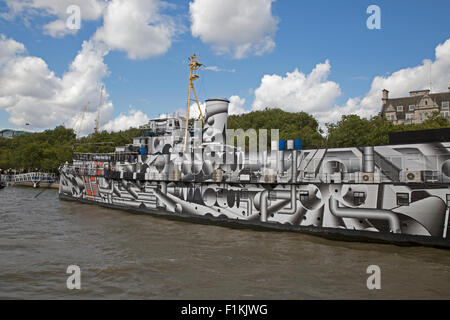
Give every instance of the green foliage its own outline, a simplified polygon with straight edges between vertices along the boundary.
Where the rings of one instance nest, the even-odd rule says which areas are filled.
[[[409,131],[431,129],[446,128],[450,127],[450,124],[447,119],[441,117],[437,111],[434,114],[421,124],[407,124],[395,125],[381,116],[372,117],[371,119],[365,119],[355,115],[344,115],[338,123],[334,124],[327,124],[328,133],[327,142],[327,147],[344,147],[359,146],[382,145],[389,143],[389,132]]]
[[[82,137],[75,142],[74,152],[91,153],[107,153],[114,152],[116,146],[120,146],[132,143],[132,138],[142,135],[144,130],[135,128],[131,128],[125,131],[115,132],[109,133],[105,131],[94,133],[86,137]]]
[[[32,171],[37,169],[42,171],[55,172],[61,163],[67,161],[71,161],[72,157],[72,144],[75,139],[75,135],[72,129],[67,129],[61,126],[51,130],[46,130],[44,132],[17,136],[12,139],[0,139],[0,168],[5,169],[10,168],[20,170],[20,169]]]
[[[377,116],[370,119],[363,119],[356,115],[345,115],[337,124],[326,124],[328,135],[325,137],[314,117],[304,112],[290,113],[277,109],[266,109],[245,114],[228,116],[228,129],[268,129],[268,141],[270,141],[270,129],[280,129],[280,139],[290,139],[301,138],[305,149],[329,147],[327,148],[388,144],[389,138],[389,132],[445,128],[450,127],[448,120],[440,117],[439,113],[435,113],[422,124],[394,125],[383,117]],[[67,161],[72,162],[73,152],[114,152],[114,147],[131,143],[133,138],[141,135],[143,130],[134,128],[124,131],[109,133],[105,131],[77,139],[72,129],[59,126],[52,130],[47,130],[43,132],[18,136],[11,139],[0,138],[0,168],[32,171],[37,170],[52,172],[56,172],[61,164]]]
[[[301,138],[305,148],[318,148],[324,146],[325,140],[321,134],[322,133],[319,128],[319,124],[314,117],[304,112],[295,113],[291,113],[278,109],[267,109],[263,111],[256,111],[246,114],[229,116],[228,121],[228,128],[233,129],[241,129],[246,130],[252,128],[256,130],[261,129],[268,129],[268,144],[270,145],[271,138],[270,129],[279,129],[280,138],[285,140],[290,139]]]
[[[133,128],[126,131],[111,133],[105,131],[77,139],[73,130],[60,126],[52,130],[47,130],[43,132],[17,136],[12,139],[0,138],[0,168],[6,170],[10,168],[18,170],[31,171],[38,170],[48,172],[56,172],[61,164],[65,162],[71,162],[73,157],[73,152],[113,152],[116,145],[123,145],[131,143],[132,137],[139,136],[143,130]]]

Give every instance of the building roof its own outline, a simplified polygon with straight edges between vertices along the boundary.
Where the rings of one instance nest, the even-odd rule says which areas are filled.
[[[0,133],[9,132],[13,132],[19,134],[26,134],[31,132],[28,132],[24,131],[9,129],[2,129],[1,131],[0,129]]]
[[[386,113],[386,109],[390,104],[396,109],[397,106],[402,106],[404,107],[402,112],[398,112],[395,110],[399,119],[404,119],[406,114],[409,110],[409,105],[418,105],[424,97],[428,97],[432,99],[440,108],[443,101],[450,101],[450,90],[449,92],[435,93],[423,94],[419,95],[415,95],[407,97],[395,98],[389,99],[385,99],[386,103],[383,104],[382,110],[382,114]],[[421,91],[416,91],[412,93],[420,92]]]
[[[7,129],[3,129],[1,130],[0,131],[0,137],[4,137],[5,135],[5,133],[10,133],[10,136],[6,138],[22,135],[27,134],[31,134],[32,132],[23,131],[19,130]]]

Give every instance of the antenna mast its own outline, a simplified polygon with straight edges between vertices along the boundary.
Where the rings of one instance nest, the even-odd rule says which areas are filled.
[[[98,133],[99,129],[100,112],[101,108],[103,95],[104,85],[102,85],[100,95],[99,103],[98,108],[97,117],[95,121],[95,133]]]
[[[74,129],[77,136],[79,136],[85,116],[85,114],[87,110],[87,108],[90,102],[87,103],[87,104],[82,107],[82,112],[80,117],[79,120],[77,120],[74,126]]]
[[[432,91],[432,77],[431,72],[432,64],[430,61],[429,70],[429,87],[431,93]]]
[[[184,151],[186,150],[187,145],[188,129],[189,117],[190,113],[191,91],[192,90],[194,94],[195,98],[201,118],[203,125],[205,120],[203,114],[201,110],[200,104],[197,97],[193,82],[199,78],[199,75],[194,73],[203,65],[197,61],[197,57],[194,53],[189,59],[190,63],[189,64],[190,69],[189,80],[189,85],[187,105],[186,124],[185,138]]]

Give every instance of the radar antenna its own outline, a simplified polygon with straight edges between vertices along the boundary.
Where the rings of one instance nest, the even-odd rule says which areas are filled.
[[[184,150],[185,152],[187,145],[188,129],[189,117],[190,113],[191,93],[191,89],[194,94],[195,100],[197,104],[201,119],[203,124],[205,120],[197,97],[193,82],[199,78],[199,75],[194,73],[203,65],[201,63],[197,61],[197,57],[194,53],[189,59],[190,63],[189,64],[190,69],[189,80],[189,87],[187,104],[186,123],[185,139]]]

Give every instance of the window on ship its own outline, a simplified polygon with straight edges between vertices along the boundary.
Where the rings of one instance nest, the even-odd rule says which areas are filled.
[[[409,194],[407,193],[397,193],[397,205],[402,206],[408,206],[409,204]]]
[[[300,201],[303,201],[301,202],[309,200],[309,191],[305,190],[301,190],[299,193],[300,197]]]
[[[365,197],[365,192],[355,192],[353,193],[354,201],[354,205],[357,206],[358,206],[364,203],[365,201],[366,195]]]

